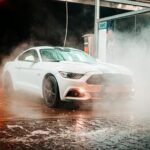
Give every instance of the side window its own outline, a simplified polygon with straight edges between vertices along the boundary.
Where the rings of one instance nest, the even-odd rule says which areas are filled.
[[[18,60],[21,61],[39,61],[39,58],[36,50],[30,50],[26,52],[25,52],[20,56],[19,56]]]

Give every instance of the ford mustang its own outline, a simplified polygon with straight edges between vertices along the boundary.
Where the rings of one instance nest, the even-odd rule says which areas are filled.
[[[44,100],[49,107],[56,107],[60,101],[91,101],[99,101],[107,99],[115,99],[127,97],[132,97],[134,92],[133,85],[132,74],[128,69],[124,67],[102,62],[98,61],[86,53],[80,50],[72,48],[63,47],[38,46],[40,47],[33,47],[26,50],[20,54],[12,61],[6,63],[3,70],[3,86],[8,95],[14,92],[22,90],[27,92],[31,92],[44,99]]]

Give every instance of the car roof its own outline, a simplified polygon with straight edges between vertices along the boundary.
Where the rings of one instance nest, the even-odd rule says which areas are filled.
[[[33,49],[37,49],[50,48],[55,48],[52,46],[33,46],[35,47],[31,47],[27,50]]]
[[[14,59],[16,60],[20,57],[19,56],[28,51],[31,50],[35,49],[39,51],[40,49],[44,49],[55,48],[63,51],[64,49],[64,48],[72,50],[75,50],[82,51],[82,50],[70,47],[54,46],[35,46],[31,47],[25,50],[20,53],[18,54],[20,55],[16,55],[18,56]]]
[[[66,48],[72,50],[81,50],[79,49],[74,48],[70,47],[66,47],[56,46],[34,46],[36,47],[31,47],[27,50],[34,49],[38,49],[36,50],[43,49],[53,48],[60,49],[61,50],[62,48],[62,50]]]

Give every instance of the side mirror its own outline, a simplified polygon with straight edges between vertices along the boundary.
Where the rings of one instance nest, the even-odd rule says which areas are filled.
[[[25,61],[32,62],[37,62],[33,56],[31,54],[29,57],[28,55],[25,59]]]

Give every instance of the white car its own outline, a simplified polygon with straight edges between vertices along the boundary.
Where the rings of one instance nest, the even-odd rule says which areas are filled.
[[[72,48],[62,47],[38,46],[40,47],[33,47],[19,54],[17,58],[13,61],[7,62],[4,67],[3,75],[4,87],[7,93],[20,90],[31,92],[44,99],[46,103],[49,107],[56,107],[60,101],[70,101],[74,100],[81,101],[96,100],[100,101],[104,99],[115,97],[132,97],[134,90],[132,86],[132,76],[129,70],[124,67],[101,62],[97,62],[95,59],[84,52],[80,50]]]

